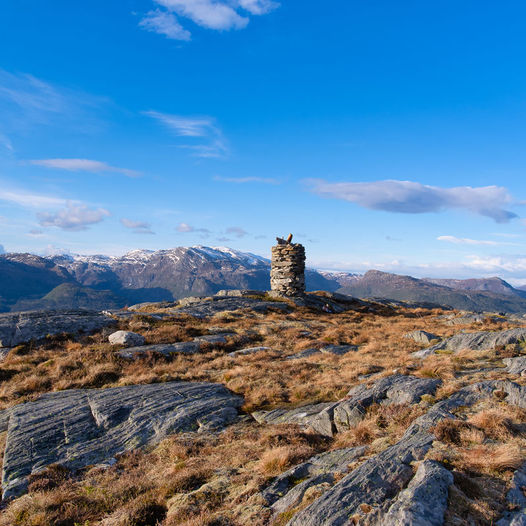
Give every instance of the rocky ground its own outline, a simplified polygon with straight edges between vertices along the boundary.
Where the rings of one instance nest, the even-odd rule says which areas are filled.
[[[365,302],[330,294],[312,295],[301,301],[284,301],[249,290],[159,304],[142,304],[120,312],[90,313],[79,311],[0,315],[0,436],[3,455],[1,525],[204,526],[432,525],[526,525],[526,318],[428,309],[412,305]]]

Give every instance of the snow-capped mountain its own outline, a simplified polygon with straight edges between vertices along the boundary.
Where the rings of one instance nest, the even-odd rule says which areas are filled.
[[[44,257],[28,254],[0,254],[0,311],[52,308],[107,308],[148,301],[169,301],[188,296],[202,296],[211,295],[222,289],[245,289],[268,290],[270,286],[270,261],[264,257],[223,247],[193,246],[154,251],[148,250],[134,250],[120,257],[97,255],[55,255]],[[307,289],[343,292],[358,297],[376,297],[417,302],[422,301],[471,310],[503,310],[511,312],[526,312],[525,293],[515,289],[505,282],[493,278],[481,280],[438,280],[434,282],[370,270],[364,275],[308,269],[306,273]]]

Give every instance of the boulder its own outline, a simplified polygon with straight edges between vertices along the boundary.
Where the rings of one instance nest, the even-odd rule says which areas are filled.
[[[36,401],[21,404],[3,412],[0,422],[8,431],[4,458],[2,484],[5,498],[17,496],[25,491],[28,475],[54,463],[58,463],[72,469],[76,469],[109,461],[118,454],[159,442],[169,434],[194,431],[200,432],[220,430],[237,418],[237,410],[243,403],[241,398],[234,395],[220,384],[171,382],[157,384],[86,390],[70,390],[45,394]]]
[[[411,339],[420,344],[429,345],[432,341],[441,339],[440,337],[432,333],[422,330],[415,330],[411,332],[404,335],[405,338]]]
[[[62,311],[45,311],[23,312],[0,314],[0,347],[14,347],[22,343],[41,340],[50,335],[88,333],[94,332],[116,323],[112,318],[101,313],[81,310],[64,310]]]
[[[252,413],[253,418],[260,423],[276,424],[289,423],[297,424],[305,428],[310,428],[321,434],[328,436],[332,436],[333,432],[332,419],[332,410],[337,403],[329,403],[321,403],[302,406],[292,409],[277,409],[269,411],[259,411]]]
[[[127,347],[139,346],[144,345],[145,341],[144,337],[137,333],[129,331],[119,330],[109,335],[108,340],[112,345],[119,345]]]

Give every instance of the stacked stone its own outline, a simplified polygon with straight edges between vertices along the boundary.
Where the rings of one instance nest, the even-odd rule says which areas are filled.
[[[271,277],[271,290],[276,294],[284,296],[297,296],[305,293],[305,250],[302,244],[279,244],[272,247]]]

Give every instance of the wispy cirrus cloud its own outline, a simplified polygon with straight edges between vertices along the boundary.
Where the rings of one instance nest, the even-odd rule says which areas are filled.
[[[19,190],[8,190],[0,189],[0,201],[3,201],[21,206],[25,208],[54,208],[58,206],[64,206],[68,202],[64,199],[57,197],[51,196]]]
[[[177,136],[191,138],[197,142],[194,144],[181,144],[177,146],[183,149],[192,150],[194,156],[205,158],[222,158],[227,156],[229,152],[227,143],[220,128],[218,127],[214,118],[209,116],[185,116],[163,113],[155,111],[148,111],[143,113],[156,120],[168,128],[170,132]]]
[[[0,133],[0,147],[5,149],[9,151],[9,152],[13,152],[14,150],[13,144],[8,136],[2,133]]]
[[[217,181],[236,184],[257,183],[276,185],[282,184],[277,179],[252,176],[242,177],[230,177],[214,176],[213,179]]]
[[[369,209],[398,213],[415,214],[438,212],[450,209],[461,209],[493,219],[496,223],[505,223],[519,216],[506,209],[512,202],[512,198],[506,188],[496,186],[478,187],[465,186],[461,187],[443,188],[410,181],[388,180],[369,182],[354,182],[332,183],[322,180],[305,180],[312,192],[323,197],[345,200]]]
[[[133,233],[138,234],[148,234],[152,235],[156,233],[152,231],[150,223],[138,221],[134,221],[126,218],[121,218],[120,222],[124,227],[129,229],[133,231]]]
[[[488,246],[492,246],[515,245],[514,243],[493,241],[491,240],[478,240],[467,238],[460,238],[455,236],[447,235],[437,237],[438,241],[448,242],[453,244],[462,245],[469,245]]]
[[[128,177],[137,177],[141,175],[138,171],[116,167],[100,161],[86,159],[66,158],[57,158],[55,159],[47,159],[33,160],[29,161],[31,164],[48,168],[77,172],[104,173],[115,173],[124,175]]]
[[[152,0],[160,9],[152,10],[143,18],[139,24],[144,29],[158,33],[171,39],[187,41],[191,38],[191,33],[182,26],[180,18],[188,19],[197,25],[204,28],[221,31],[245,28],[249,22],[250,16],[258,16],[266,14],[278,7],[279,3],[272,0]]]
[[[0,130],[4,135],[14,130],[18,131],[22,130],[26,131],[36,125],[59,125],[80,128],[84,131],[91,129],[96,118],[94,110],[107,103],[107,99],[87,94],[83,92],[52,84],[29,74],[23,73],[13,73],[0,69],[0,113],[2,117],[0,124]]]
[[[43,212],[36,214],[39,220],[39,224],[44,227],[56,227],[63,230],[74,231],[80,231],[85,230],[90,226],[101,222],[106,217],[110,215],[109,211],[102,208],[92,209],[82,204],[77,204],[69,202],[66,207],[55,213]]]

